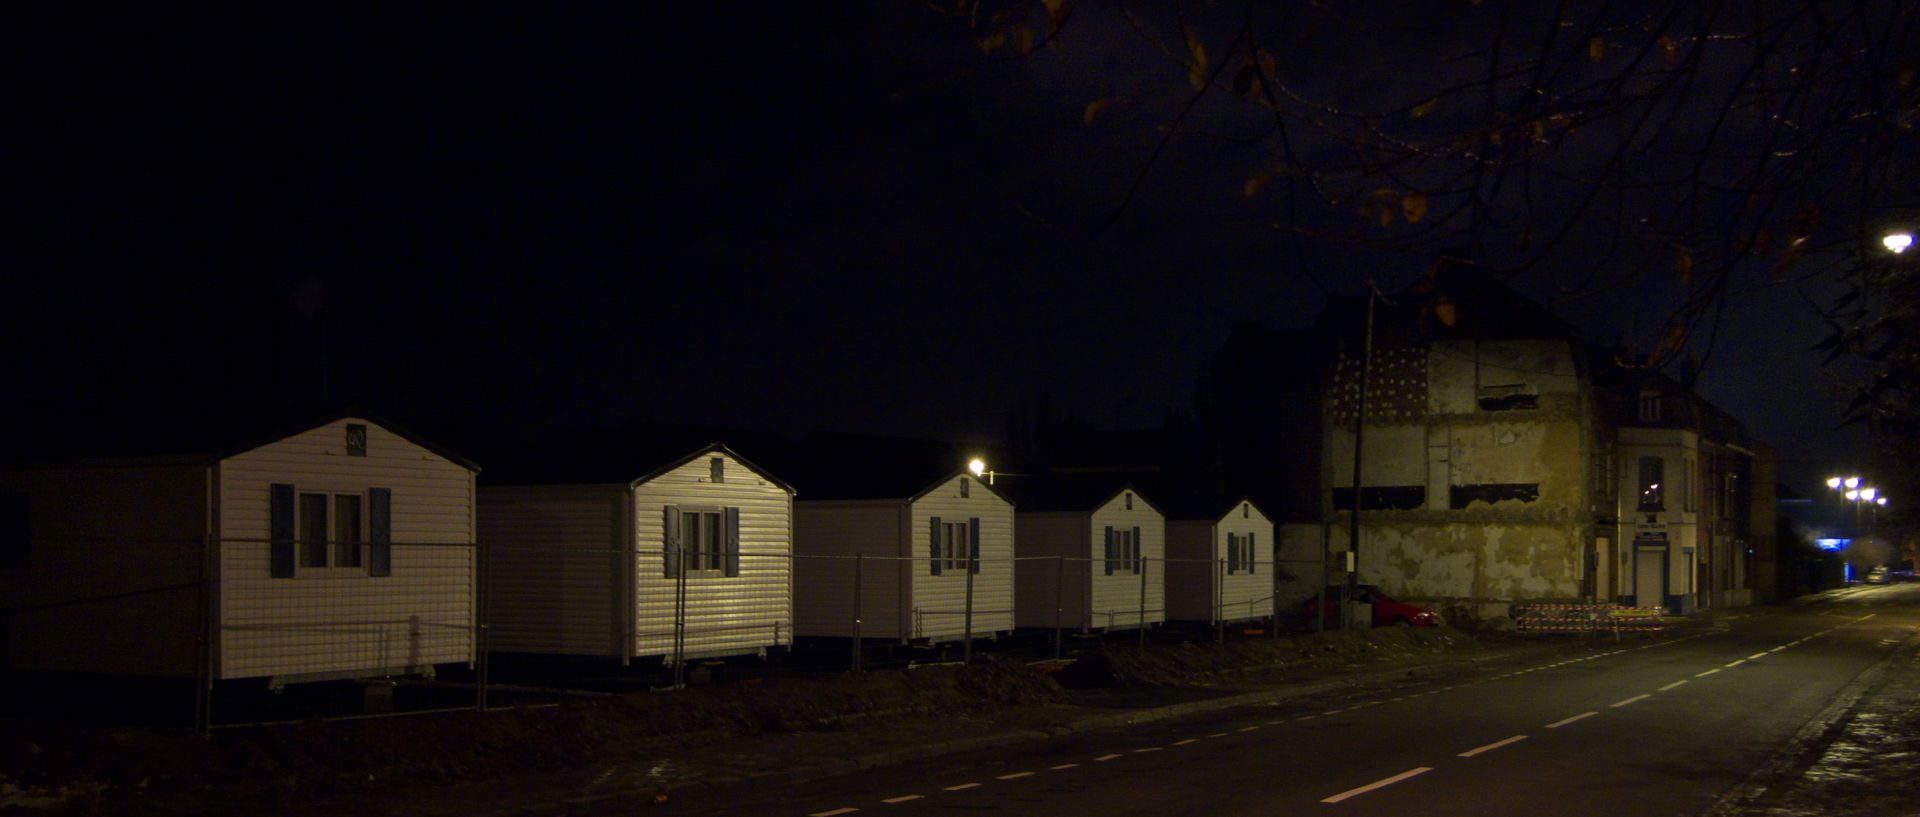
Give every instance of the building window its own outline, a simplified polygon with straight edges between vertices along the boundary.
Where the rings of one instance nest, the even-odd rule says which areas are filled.
[[[1487,484],[1450,486],[1450,508],[1456,510],[1466,509],[1474,502],[1483,502],[1489,505],[1503,501],[1535,502],[1539,497],[1539,486],[1536,482],[1523,484]]]
[[[19,492],[0,492],[0,569],[27,569],[30,565],[31,539],[28,494]]]
[[[298,564],[300,568],[360,568],[363,564],[362,546],[366,540],[363,498],[360,494],[336,494],[313,492],[303,492],[298,495],[296,525]]]
[[[963,521],[943,522],[941,526],[941,540],[939,550],[942,570],[967,570],[970,565],[968,522]]]
[[[1497,411],[1530,410],[1538,408],[1538,397],[1537,390],[1529,384],[1506,384],[1500,385],[1481,386],[1478,390],[1477,405],[1482,411]]]
[[[722,569],[725,557],[723,515],[719,510],[681,510],[681,529],[688,568],[695,571],[717,571]]]
[[[1426,485],[1409,486],[1366,486],[1361,489],[1361,510],[1417,510],[1426,504]],[[1335,510],[1351,510],[1353,490],[1349,487],[1332,489],[1332,505]]]
[[[346,424],[345,429],[345,449],[348,456],[366,457],[368,453],[368,435],[367,426],[363,424]]]
[[[1228,533],[1226,539],[1227,551],[1225,561],[1226,572],[1230,575],[1240,573],[1254,573],[1254,534],[1250,533],[1243,535]]]
[[[1664,486],[1663,461],[1660,457],[1645,456],[1638,459],[1639,487],[1638,511],[1664,511]]]
[[[961,477],[959,483],[960,498],[969,498],[970,494],[969,480],[965,477]]]
[[[1662,418],[1662,396],[1659,392],[1650,390],[1641,392],[1639,400],[1639,408],[1638,412],[1639,420],[1643,422],[1660,422]]]
[[[739,576],[740,560],[740,517],[738,508],[665,506],[663,539],[664,573],[666,578],[678,578],[683,575],[716,573],[727,576]]]
[[[712,457],[710,460],[710,482],[717,483],[725,483],[725,465],[724,458],[720,457]]]
[[[1141,550],[1141,537],[1139,528],[1118,528],[1108,527],[1106,531],[1106,544],[1104,558],[1106,574],[1124,573],[1141,574],[1144,562]]]
[[[1124,506],[1126,510],[1133,510],[1133,497],[1131,493],[1126,493],[1124,496]]]

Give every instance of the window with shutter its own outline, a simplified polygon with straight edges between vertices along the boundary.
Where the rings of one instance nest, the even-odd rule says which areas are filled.
[[[302,491],[292,484],[270,485],[270,575],[277,578],[347,574],[380,576],[391,575],[390,490],[375,487],[364,493]]]

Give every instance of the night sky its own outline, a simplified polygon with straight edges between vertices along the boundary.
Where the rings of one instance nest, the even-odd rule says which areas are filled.
[[[794,434],[822,430],[981,439],[999,433],[1010,405],[1043,393],[1103,428],[1145,427],[1190,404],[1194,376],[1238,321],[1302,328],[1331,294],[1355,295],[1368,274],[1393,292],[1424,269],[1425,258],[1326,245],[1295,256],[1263,212],[1242,199],[1246,146],[1182,139],[1156,165],[1130,206],[1102,230],[1159,139],[1155,103],[1182,98],[1185,83],[1126,48],[1116,19],[1088,9],[1061,48],[1020,59],[983,57],[959,23],[912,2],[627,4],[614,9],[499,13],[463,7],[347,14],[328,7],[201,17],[163,10],[20,18],[9,35],[18,63],[10,131],[27,145],[14,154],[1,374],[12,402],[84,409],[194,404],[265,392],[312,402],[367,403],[422,424],[492,422],[528,428],[635,420],[737,426]],[[1829,470],[1854,453],[1813,352],[1820,330],[1792,290],[1740,291],[1700,386],[1784,452],[1789,475]],[[1328,90],[1383,95],[1418,64],[1413,39],[1386,49],[1335,40],[1303,45]],[[1571,301],[1562,314],[1593,335],[1644,343],[1658,323],[1644,305],[1601,298]],[[1089,125],[1086,104],[1119,93],[1134,102]],[[1564,294],[1550,274],[1526,282],[1536,296]]]

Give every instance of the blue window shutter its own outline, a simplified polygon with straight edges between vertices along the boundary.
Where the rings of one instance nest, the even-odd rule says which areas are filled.
[[[664,506],[662,545],[664,577],[675,578],[679,577],[681,570],[681,515],[677,506]]]
[[[1115,538],[1114,529],[1110,526],[1105,527],[1104,569],[1105,575],[1113,575],[1115,568]]]
[[[931,575],[942,575],[942,555],[941,546],[942,524],[940,517],[930,517],[930,553]]]
[[[1247,571],[1251,575],[1256,573],[1257,559],[1257,550],[1255,546],[1255,533],[1247,533],[1244,538],[1244,544],[1243,548],[1245,555]]]
[[[1133,539],[1132,543],[1134,560],[1133,573],[1140,574],[1144,568],[1144,546],[1140,527],[1136,526],[1132,530]]]
[[[980,521],[978,517],[969,518],[968,528],[970,561],[969,566],[969,572],[976,574],[980,573]]]
[[[270,578],[289,578],[295,575],[294,487],[290,484],[271,484],[270,489]]]
[[[725,533],[725,566],[724,575],[734,577],[740,575],[740,524],[739,507],[726,507],[724,511]]]
[[[370,488],[369,493],[369,574],[373,576],[390,576],[392,571],[391,500],[391,490],[386,488]]]

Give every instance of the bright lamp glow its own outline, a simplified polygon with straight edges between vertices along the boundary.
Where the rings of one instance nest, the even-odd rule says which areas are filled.
[[[1883,245],[1890,251],[1896,254],[1902,253],[1913,244],[1913,235],[1905,232],[1897,232],[1883,236]]]
[[[1885,506],[1888,502],[1887,497],[1881,496],[1875,500],[1876,504],[1881,506]]]
[[[1838,489],[1842,482],[1840,477],[1835,476],[1827,479],[1826,482],[1827,486],[1831,489]]]
[[[1844,481],[1845,488],[1854,489],[1859,487],[1861,480],[1859,477],[1847,477]]]
[[[1860,490],[1859,495],[1862,500],[1869,501],[1873,501],[1877,495],[1877,489],[1869,487]]]
[[[1861,493],[1859,490],[1848,490],[1845,494],[1845,498],[1851,501],[1859,501]]]
[[[986,469],[986,464],[983,459],[977,458],[973,458],[968,464],[968,469],[975,477],[979,477],[985,473]]]

